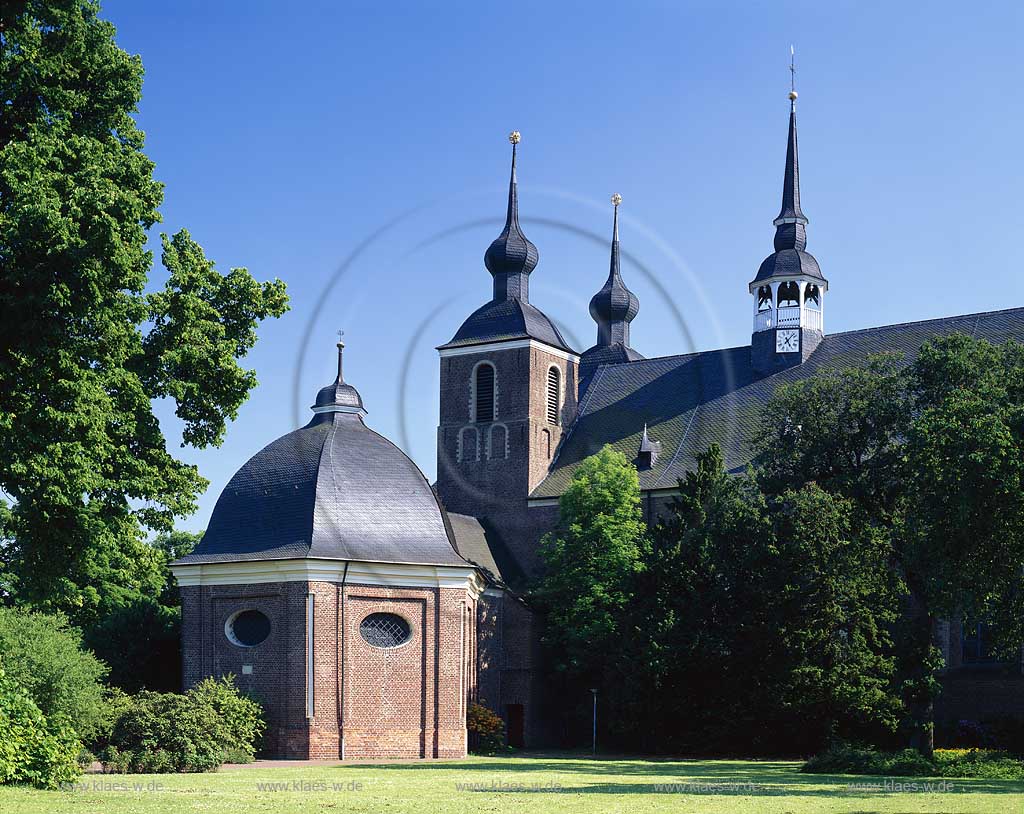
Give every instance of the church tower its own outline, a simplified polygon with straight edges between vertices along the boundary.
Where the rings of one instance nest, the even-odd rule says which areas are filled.
[[[525,511],[525,499],[546,474],[561,438],[576,415],[579,358],[550,319],[529,301],[529,279],[540,258],[536,247],[524,234],[519,222],[516,164],[520,133],[511,133],[512,161],[505,226],[484,254],[485,265],[494,280],[491,300],[471,314],[448,343],[440,346],[440,424],[438,430],[438,495],[448,510],[478,517],[511,531],[510,513]]]
[[[824,335],[823,299],[828,285],[815,258],[805,251],[807,218],[801,210],[796,115],[797,92],[791,88],[788,138],[781,210],[775,221],[774,252],[764,260],[749,287],[753,300],[754,313],[751,351],[753,368],[764,375],[804,362],[817,347]]]
[[[581,394],[586,388],[592,375],[601,364],[612,364],[637,360],[645,358],[630,347],[630,324],[639,312],[639,301],[635,294],[626,287],[621,276],[618,218],[618,208],[622,202],[622,196],[615,192],[611,199],[613,206],[613,230],[609,274],[604,286],[591,298],[589,310],[598,327],[596,344],[582,354],[580,364]]]

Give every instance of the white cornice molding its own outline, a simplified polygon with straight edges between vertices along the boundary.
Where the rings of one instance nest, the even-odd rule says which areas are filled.
[[[314,407],[310,408],[314,414],[335,413],[342,413],[355,414],[365,418],[367,412],[364,408],[340,405],[326,405],[328,406]]]
[[[478,570],[472,566],[441,566],[394,563],[378,563],[320,559],[290,559],[283,560],[244,561],[172,565],[171,569],[181,587],[316,581],[352,584],[388,587],[417,587],[466,589],[474,599],[483,591],[485,583]],[[347,577],[345,571],[346,561],[348,565]]]
[[[446,358],[465,355],[485,353],[525,348],[538,349],[558,358],[573,362],[578,364],[580,358],[578,354],[571,353],[539,341],[527,338],[500,342],[493,342],[452,347],[442,347],[437,350],[441,358]]]

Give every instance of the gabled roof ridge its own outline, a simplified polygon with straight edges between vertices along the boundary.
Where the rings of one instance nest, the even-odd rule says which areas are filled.
[[[825,336],[825,342],[832,338],[891,328],[897,328],[931,323],[946,322],[957,319],[981,318],[987,316],[1017,312],[1024,312],[1024,307],[1011,308],[951,315],[868,327],[827,334]],[[678,354],[668,354],[661,356],[644,358],[619,362],[608,362],[600,364],[598,369],[634,365],[671,360],[679,360],[693,358],[706,354],[719,353],[749,349],[750,345],[740,345],[720,348],[714,348]],[[596,380],[590,385],[596,384]]]
[[[982,317],[1017,312],[1024,312],[1024,307],[1014,307],[1016,308],[997,309],[988,311],[974,312],[922,319],[855,329],[825,335],[826,342],[830,337],[846,336],[884,329],[923,325],[929,323],[949,322],[953,320],[974,318],[978,319]]]

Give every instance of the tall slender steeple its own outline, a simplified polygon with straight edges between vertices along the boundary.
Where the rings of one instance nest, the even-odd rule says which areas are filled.
[[[794,78],[788,96],[790,104],[786,156],[781,208],[773,223],[776,229],[773,253],[762,262],[748,289],[753,298],[754,314],[752,341],[752,364],[755,370],[764,374],[805,361],[821,342],[824,334],[823,298],[828,286],[816,259],[805,250],[807,243],[806,227],[808,220],[801,207],[799,162],[796,115],[797,95]],[[795,68],[791,50],[790,72],[795,78]]]
[[[617,193],[612,196],[614,212],[609,275],[603,287],[590,301],[590,312],[598,327],[597,346],[621,345],[628,347],[630,343],[629,335],[630,323],[639,311],[639,300],[625,285],[621,277],[620,262],[620,250],[618,224],[618,208],[622,201],[622,196]]]
[[[512,146],[512,163],[509,187],[506,223],[502,232],[491,244],[485,254],[485,264],[493,277],[493,300],[518,300],[528,302],[528,278],[540,259],[536,246],[523,235],[519,222],[516,168],[517,146],[521,139],[520,131],[514,131],[508,136]]]
[[[803,250],[806,246],[806,226],[808,220],[801,210],[800,197],[799,164],[796,113],[797,92],[793,89],[789,92],[790,110],[788,136],[781,211],[773,222],[776,227],[774,246],[777,251],[784,249],[796,249]]]
[[[644,357],[630,347],[630,324],[639,311],[639,300],[625,285],[621,277],[618,220],[618,208],[623,200],[617,192],[611,199],[614,209],[609,275],[604,285],[591,299],[589,310],[598,327],[596,344],[582,354],[580,364],[581,393],[588,384],[592,375],[601,364],[613,364],[640,359]]]

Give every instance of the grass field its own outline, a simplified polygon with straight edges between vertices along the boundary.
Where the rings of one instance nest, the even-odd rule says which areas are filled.
[[[473,758],[454,762],[334,765],[307,765],[295,768],[261,764],[209,774],[177,775],[85,775],[77,788],[52,793],[23,788],[0,788],[0,813],[15,814],[194,812],[213,814],[244,812],[357,812],[399,814],[445,814],[470,811],[503,812],[721,812],[725,814],[804,812],[957,812],[962,814],[1024,812],[1024,783],[986,780],[938,780],[816,775],[801,775],[796,762],[782,761],[593,759],[562,755],[538,754],[508,758]],[[924,783],[945,784],[942,790],[921,791]],[[878,788],[851,788],[849,784],[878,784]],[[899,783],[917,783],[917,790],[900,787]]]

